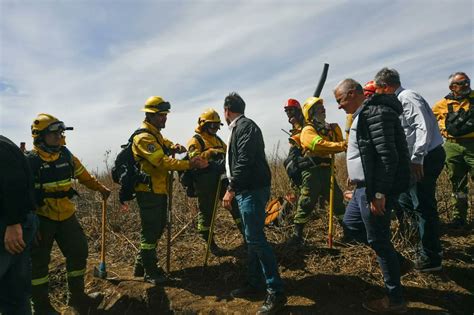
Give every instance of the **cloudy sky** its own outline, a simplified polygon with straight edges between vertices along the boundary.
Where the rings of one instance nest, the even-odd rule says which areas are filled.
[[[36,115],[42,112],[53,114],[76,129],[67,133],[68,147],[92,170],[104,168],[104,154],[109,149],[113,156],[144,117],[140,109],[148,96],[160,95],[173,105],[163,134],[173,141],[185,144],[192,135],[198,116],[205,108],[214,107],[222,114],[223,99],[231,91],[238,91],[247,103],[246,114],[262,126],[268,153],[274,153],[280,142],[280,153],[286,149],[287,138],[280,128],[289,128],[282,107],[287,98],[297,98],[302,102],[313,93],[324,63],[331,64],[323,94],[329,122],[344,123],[344,113],[338,110],[331,90],[342,78],[351,77],[363,83],[371,79],[380,68],[386,66],[395,68],[400,72],[403,86],[419,91],[432,105],[448,92],[447,77],[451,72],[464,71],[474,77],[474,9],[472,0],[356,1],[289,1],[205,1],[69,0],[65,1],[39,0],[22,1],[0,0],[0,132],[18,143],[25,140],[31,149],[30,125]],[[228,134],[225,126],[219,135],[226,140]]]

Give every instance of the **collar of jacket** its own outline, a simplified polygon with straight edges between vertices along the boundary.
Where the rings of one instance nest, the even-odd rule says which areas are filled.
[[[365,100],[362,106],[364,106],[364,109],[370,106],[385,106],[389,107],[395,111],[400,116],[403,112],[403,107],[401,103],[398,99],[395,94],[374,94],[372,97]]]
[[[146,121],[143,121],[141,128],[144,128],[150,131],[156,137],[161,137],[161,133],[159,129],[154,126]]]
[[[33,151],[35,151],[42,160],[48,162],[52,162],[58,159],[61,151],[57,152],[52,152],[52,153],[44,151],[39,147],[38,146],[34,146]]]
[[[453,93],[451,92],[445,96],[445,99],[452,100],[460,101],[460,102],[465,99],[474,98],[474,91],[471,89],[470,93],[468,95],[464,96],[455,97]]]

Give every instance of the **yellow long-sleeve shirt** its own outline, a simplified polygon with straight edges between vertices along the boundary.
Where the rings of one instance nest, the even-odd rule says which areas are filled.
[[[329,129],[327,133],[322,132],[318,132],[313,125],[309,124],[304,127],[301,133],[300,139],[303,150],[304,155],[306,156],[329,157],[330,154],[337,153],[345,151],[347,147],[346,143],[343,139],[342,132],[340,128],[337,124],[329,124]]]
[[[217,136],[210,134],[206,132],[196,132],[202,139],[204,144],[203,148],[199,140],[193,137],[189,140],[187,145],[189,158],[192,158],[199,155],[209,161],[213,159],[217,155],[221,154],[225,155],[227,147],[225,143],[218,138]]]
[[[144,132],[134,136],[132,149],[135,160],[139,162],[142,171],[151,176],[152,189],[146,184],[139,183],[135,188],[136,191],[143,191],[147,192],[151,191],[157,194],[167,194],[168,176],[168,171],[180,171],[189,169],[190,165],[189,161],[180,160],[169,157],[166,153],[175,145],[170,141],[163,137],[159,130],[152,125],[145,121],[144,121],[140,128],[145,128],[150,132]]]

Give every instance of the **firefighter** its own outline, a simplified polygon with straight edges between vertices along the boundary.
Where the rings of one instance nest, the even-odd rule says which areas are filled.
[[[198,223],[197,227],[198,231],[206,242],[208,241],[211,221],[217,194],[218,182],[225,173],[225,157],[227,146],[217,135],[218,129],[223,125],[217,112],[213,108],[208,108],[199,117],[197,126],[195,130],[196,134],[192,137],[188,143],[188,154],[189,158],[200,156],[209,162],[209,167],[201,170],[193,171],[193,180],[194,190],[197,196],[199,206]],[[236,200],[234,198],[230,212],[238,229],[242,234],[242,228],[239,210]],[[220,255],[222,252],[212,238],[210,248],[211,252],[215,255]],[[222,199],[227,188],[227,181],[226,179],[220,189],[219,196],[219,200]]]
[[[204,168],[208,166],[207,161],[200,157],[193,158],[188,161],[180,160],[171,157],[176,153],[183,153],[187,150],[179,144],[174,144],[169,140],[163,137],[160,130],[165,128],[168,114],[170,110],[170,103],[159,96],[153,96],[148,98],[142,110],[145,114],[145,119],[140,128],[148,131],[134,135],[132,149],[135,160],[139,163],[140,170],[149,176],[149,180],[138,183],[135,188],[137,202],[140,210],[141,226],[141,236],[140,249],[135,264],[134,276],[144,276],[144,280],[155,285],[168,281],[162,270],[157,265],[156,247],[166,225],[167,215],[168,193],[167,189],[170,178],[169,171],[181,171],[198,168]]]
[[[295,245],[303,245],[303,232],[304,226],[309,220],[310,214],[318,201],[329,201],[330,175],[331,154],[342,152],[348,147],[343,139],[340,127],[336,124],[328,124],[325,120],[326,116],[322,98],[311,97],[306,100],[303,106],[303,115],[305,125],[301,132],[300,139],[304,157],[310,158],[312,163],[302,170],[302,180],[296,213],[294,219],[295,228],[292,238],[290,238],[289,243]],[[334,214],[341,219],[344,212],[344,207],[342,193],[337,183],[334,187]],[[319,200],[321,196],[323,200]]]
[[[110,190],[102,184],[86,170],[79,160],[66,148],[64,131],[74,129],[70,127],[66,127],[64,123],[51,115],[42,113],[35,118],[31,126],[34,148],[26,156],[31,167],[34,178],[36,203],[38,207],[36,212],[39,218],[39,231],[38,244],[32,247],[32,301],[35,314],[58,314],[51,304],[48,296],[49,274],[48,270],[53,242],[55,241],[66,259],[67,280],[69,292],[68,297],[68,305],[80,311],[85,313],[92,301],[84,292],[84,278],[88,253],[87,239],[75,214],[75,206],[71,199],[78,193],[71,187],[74,179],[88,188],[100,192],[103,199],[107,199],[110,194]]]

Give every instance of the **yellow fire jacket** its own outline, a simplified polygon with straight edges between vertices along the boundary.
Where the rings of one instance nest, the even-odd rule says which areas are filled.
[[[206,132],[195,132],[200,136],[204,144],[203,148],[199,140],[195,137],[193,137],[189,140],[187,145],[189,158],[192,158],[199,155],[209,161],[214,159],[217,156],[221,154],[225,156],[227,147],[225,143],[219,138],[215,135],[210,134]]]
[[[134,137],[133,142],[132,149],[135,160],[139,162],[142,171],[151,176],[152,190],[149,185],[140,183],[135,187],[135,191],[152,192],[158,194],[167,194],[169,171],[178,171],[187,170],[191,167],[189,161],[180,160],[169,157],[171,149],[175,145],[170,141],[163,137],[159,130],[152,125],[144,121],[140,127],[149,130],[149,132],[144,132],[139,134]]]
[[[313,124],[307,124],[302,130],[300,139],[303,150],[303,154],[306,156],[329,157],[330,154],[342,152],[346,150],[347,146],[345,141],[343,141],[342,131],[338,125],[334,123],[335,124],[328,124],[329,128],[326,132],[322,130],[318,132]]]
[[[106,188],[93,176],[87,171],[77,157],[72,155],[72,165],[65,165],[64,161],[60,165],[56,165],[57,170],[62,167],[67,168],[73,167],[74,171],[70,173],[70,176],[63,176],[63,178],[55,180],[52,178],[43,183],[39,183],[35,178],[35,189],[40,189],[46,193],[57,193],[66,192],[72,189],[72,184],[73,180],[72,175],[77,179],[79,183],[94,191],[104,191]],[[73,215],[76,211],[74,203],[68,197],[56,198],[51,198],[45,197],[43,200],[44,204],[39,206],[36,213],[40,215],[56,221],[64,221]],[[59,160],[60,153],[48,153],[35,146],[33,150],[38,156],[45,165],[45,166]]]
[[[474,91],[471,91],[470,95],[464,98],[460,101],[451,99],[444,98],[436,103],[433,108],[433,112],[437,119],[440,130],[443,136],[448,139],[459,138],[457,139],[464,138],[474,138],[474,132],[472,132],[463,136],[458,137],[454,137],[448,134],[446,130],[445,124],[445,120],[448,113],[448,104],[452,104],[454,113],[455,112],[462,108],[467,111],[470,105],[469,98],[474,98]]]

